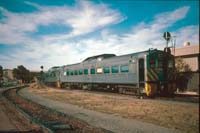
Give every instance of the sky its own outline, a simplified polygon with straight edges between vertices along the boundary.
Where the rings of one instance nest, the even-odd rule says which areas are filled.
[[[19,65],[23,65],[28,69],[34,71],[39,71],[42,64],[44,66],[44,70],[48,70],[50,67],[71,64],[81,62],[86,58],[92,56],[106,53],[110,53],[120,55],[143,51],[153,48],[162,49],[166,46],[166,42],[162,34],[167,31],[170,32],[173,38],[171,42],[175,42],[176,47],[182,47],[185,42],[189,42],[193,45],[199,45],[199,0],[189,0],[185,1],[181,0],[171,0],[167,1],[157,0],[146,0],[92,0],[88,1],[84,0],[16,0],[0,0],[0,65],[4,68],[11,69],[15,68]]]

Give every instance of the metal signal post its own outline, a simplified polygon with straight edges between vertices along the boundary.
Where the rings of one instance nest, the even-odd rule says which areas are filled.
[[[168,48],[168,44],[171,39],[171,34],[168,32],[164,32],[163,36],[166,41],[166,48]]]

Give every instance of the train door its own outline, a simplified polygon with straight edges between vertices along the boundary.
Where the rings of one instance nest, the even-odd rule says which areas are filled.
[[[139,87],[144,87],[145,71],[144,68],[144,59],[142,58],[140,59],[139,60],[139,69],[138,67],[139,71]]]

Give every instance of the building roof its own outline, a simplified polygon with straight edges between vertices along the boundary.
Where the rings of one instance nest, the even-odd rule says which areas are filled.
[[[189,46],[185,46],[180,48],[176,48],[175,51],[175,56],[179,56],[190,55],[194,55],[199,54],[199,45],[191,45]]]

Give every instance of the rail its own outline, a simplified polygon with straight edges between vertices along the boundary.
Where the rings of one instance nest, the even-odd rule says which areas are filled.
[[[36,123],[42,127],[47,129],[50,132],[91,132],[100,133],[109,132],[101,128],[95,127],[83,121],[63,113],[56,110],[51,109],[43,106],[39,104],[33,102],[18,95],[18,91],[23,88],[28,86],[18,86],[20,87],[12,88],[11,88],[3,92],[3,96],[4,96],[13,104],[20,110],[22,111],[25,116],[29,118],[32,122]]]

